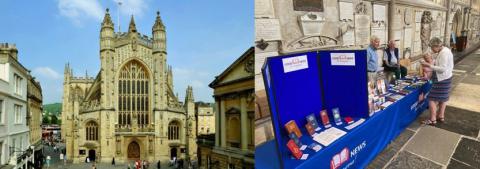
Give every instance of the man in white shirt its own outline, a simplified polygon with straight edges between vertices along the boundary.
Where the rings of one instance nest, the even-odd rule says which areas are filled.
[[[388,44],[388,49],[387,47],[384,51],[384,57],[383,62],[384,70],[387,71],[394,72],[396,77],[396,79],[404,78],[406,76],[407,72],[407,71],[406,67],[400,65],[399,62],[399,49],[395,47],[395,42],[394,40],[390,40]]]

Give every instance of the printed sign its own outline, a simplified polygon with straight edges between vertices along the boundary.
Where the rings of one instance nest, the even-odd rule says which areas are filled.
[[[286,73],[299,70],[306,69],[308,68],[308,62],[306,54],[301,56],[286,58],[282,59],[284,71],[284,73]]]
[[[331,53],[331,65],[348,66],[355,66],[355,54],[353,53]]]

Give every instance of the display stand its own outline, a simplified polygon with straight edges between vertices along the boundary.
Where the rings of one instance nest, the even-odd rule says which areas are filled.
[[[288,134],[284,126],[289,120],[295,120],[304,135],[300,140],[308,145],[311,141],[303,126],[307,123],[305,117],[310,114],[314,113],[317,119],[320,119],[319,112],[324,109],[328,110],[329,118],[333,119],[331,112],[331,108],[339,108],[342,117],[348,116],[355,119],[368,117],[367,75],[366,64],[367,59],[365,50],[336,50],[332,51],[311,52],[267,58],[266,63],[263,68],[263,73],[265,81],[267,95],[269,102],[273,127],[276,140],[277,152],[281,168],[295,168],[303,163],[308,163],[308,161],[302,161],[291,159],[289,151],[286,146],[289,139]]]

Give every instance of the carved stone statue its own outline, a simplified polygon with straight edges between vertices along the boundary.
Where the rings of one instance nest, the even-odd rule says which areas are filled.
[[[356,5],[355,10],[355,14],[366,15],[367,13],[367,7],[365,3],[364,2],[360,2],[360,3]]]
[[[422,52],[425,52],[428,48],[429,45],[428,44],[430,39],[431,31],[431,25],[433,18],[432,20],[431,12],[429,11],[424,11],[421,21],[421,38],[422,48]]]

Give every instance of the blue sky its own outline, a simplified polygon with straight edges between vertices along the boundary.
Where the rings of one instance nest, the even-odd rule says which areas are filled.
[[[121,30],[123,32],[127,31],[130,15],[134,15],[137,29],[140,33],[151,36],[151,31],[156,15],[156,11],[159,10],[167,32],[167,63],[173,67],[174,83],[175,91],[183,102],[186,86],[191,84],[194,89],[194,96],[196,101],[202,101],[213,102],[213,90],[207,86],[218,75],[253,44],[254,37],[253,30],[253,1],[235,0],[182,1],[174,0],[121,0],[122,6],[118,9],[117,4],[118,0],[8,0],[1,0],[0,5],[0,42],[16,43],[19,53],[19,61],[42,83],[44,104],[62,101],[63,81],[63,75],[65,63],[69,62],[76,76],[84,76],[87,70],[89,76],[94,76],[98,73],[100,65],[99,50],[99,30],[106,8],[110,8],[110,13],[115,24],[115,31],[118,31],[117,15],[119,11]]]

